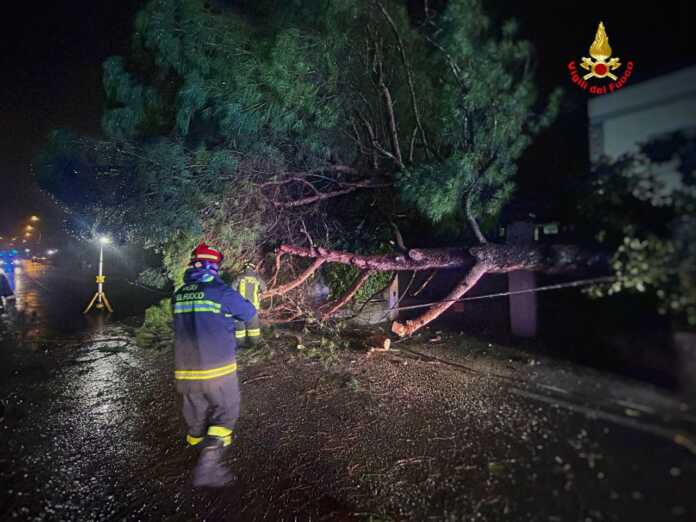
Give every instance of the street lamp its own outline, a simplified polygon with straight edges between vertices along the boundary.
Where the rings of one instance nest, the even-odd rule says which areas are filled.
[[[30,221],[33,222],[38,222],[40,220],[38,216],[34,215],[33,214],[30,218]]]
[[[82,314],[87,314],[92,307],[96,305],[96,309],[103,309],[105,306],[109,312],[114,312],[103,289],[103,285],[105,281],[105,277],[103,274],[103,247],[111,242],[110,238],[106,236],[101,236],[99,239],[100,248],[99,267],[99,271],[96,280],[98,288],[94,296]]]

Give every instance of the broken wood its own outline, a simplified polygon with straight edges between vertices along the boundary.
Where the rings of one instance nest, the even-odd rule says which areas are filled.
[[[377,334],[370,337],[366,340],[366,344],[368,348],[367,356],[375,352],[384,352],[389,351],[391,345],[391,341],[388,336],[381,334]]]

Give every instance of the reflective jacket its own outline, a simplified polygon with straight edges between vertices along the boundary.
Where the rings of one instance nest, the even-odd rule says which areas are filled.
[[[175,292],[173,299],[175,342],[175,376],[179,390],[189,389],[194,385],[222,377],[236,371],[235,355],[236,351],[235,332],[235,320],[247,321],[253,318],[256,313],[254,306],[237,292],[225,284],[214,272],[200,269],[188,269],[184,277],[184,285]]]
[[[238,290],[241,296],[247,299],[258,309],[260,306],[260,299],[259,294],[266,290],[266,286],[262,278],[253,270],[248,270],[236,278],[233,283],[233,287]]]

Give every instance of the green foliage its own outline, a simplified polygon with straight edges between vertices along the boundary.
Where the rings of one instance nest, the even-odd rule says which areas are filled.
[[[340,264],[333,264],[326,267],[322,272],[331,291],[331,298],[335,299],[346,293],[360,274],[360,270],[352,266]],[[355,294],[354,301],[359,303],[364,302],[389,283],[393,277],[393,272],[380,272],[371,275],[359,290]]]
[[[460,212],[464,200],[468,198],[473,217],[497,214],[512,195],[517,161],[536,133],[553,121],[559,109],[560,91],[553,92],[545,110],[535,116],[533,110],[538,101],[531,69],[532,50],[529,42],[517,38],[517,24],[513,21],[506,22],[497,35],[491,20],[484,14],[481,2],[477,0],[451,0],[431,40],[439,51],[432,57],[443,73],[437,88],[439,94],[432,98],[437,101],[430,119],[437,128],[437,147],[442,160],[417,164],[405,170],[399,178],[401,197],[435,223]]]
[[[168,348],[173,346],[173,320],[172,305],[170,299],[163,299],[159,305],[153,306],[147,309],[143,325],[136,332],[136,343],[143,348],[150,348],[159,349]]]
[[[615,161],[603,161],[595,168],[594,191],[588,200],[584,211],[596,217],[594,223],[599,229],[595,238],[614,251],[611,265],[617,281],[607,290],[593,288],[590,293],[597,297],[622,291],[649,292],[658,297],[660,313],[672,315],[677,321],[696,327],[696,213],[696,180],[694,176],[696,161],[696,137],[677,133],[644,144],[639,152],[625,155]]]
[[[338,350],[343,346],[338,339],[322,336],[316,340],[307,340],[304,344],[300,343],[295,347],[301,355],[308,358],[318,360],[327,368],[336,363],[338,359]]]
[[[102,72],[107,104],[102,120],[103,140],[56,134],[40,157],[39,182],[65,204],[80,222],[162,251],[167,275],[178,282],[193,238],[205,238],[221,247],[229,260],[248,258],[279,243],[303,240],[297,218],[303,215],[311,235],[325,237],[324,246],[358,240],[366,229],[383,228],[385,215],[419,210],[431,224],[457,221],[465,201],[472,217],[495,216],[512,194],[515,163],[535,133],[555,117],[558,99],[556,94],[538,114],[529,43],[516,37],[516,24],[508,22],[498,30],[483,12],[481,0],[451,0],[443,13],[419,28],[410,18],[402,0],[339,2],[241,2],[232,7],[200,0],[149,0],[136,16],[130,54],[106,59]],[[397,184],[382,191],[357,191],[343,204],[323,203],[315,213],[295,214],[273,205],[260,187],[285,175],[337,164],[354,166],[364,178],[387,178]],[[336,292],[355,276],[353,269],[338,269],[332,278]],[[390,275],[372,276],[358,299],[384,284]],[[351,226],[353,208],[364,209],[363,228]],[[325,177],[316,179],[319,189],[331,190],[336,185]],[[383,238],[377,238],[367,250],[372,252]],[[282,196],[297,197],[292,187]],[[387,115],[393,110],[394,131]],[[398,148],[404,162],[395,161]]]

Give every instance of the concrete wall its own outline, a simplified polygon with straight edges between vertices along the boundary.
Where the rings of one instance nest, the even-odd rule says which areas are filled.
[[[614,158],[635,149],[638,144],[676,130],[696,129],[696,66],[692,66],[667,75],[633,85],[629,85],[614,93],[593,98],[588,102],[588,114],[590,122],[590,154],[593,161],[603,154]]]

